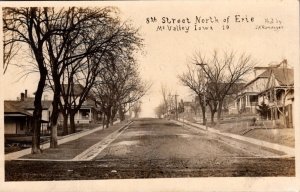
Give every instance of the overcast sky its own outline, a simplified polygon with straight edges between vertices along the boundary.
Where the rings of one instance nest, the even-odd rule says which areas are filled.
[[[183,72],[190,57],[198,50],[208,56],[216,49],[220,51],[234,50],[238,53],[244,52],[251,55],[257,61],[258,65],[265,66],[273,62],[278,63],[286,58],[290,66],[297,66],[299,61],[299,44],[298,33],[299,35],[298,5],[297,1],[264,1],[259,3],[250,1],[237,3],[239,1],[215,1],[211,3],[207,1],[197,2],[198,1],[184,2],[160,2],[156,1],[148,2],[132,1],[134,2],[93,2],[92,5],[115,5],[119,7],[121,11],[121,18],[132,20],[133,25],[140,28],[141,33],[145,41],[144,54],[138,57],[142,76],[145,80],[152,81],[153,85],[148,94],[143,99],[142,112],[142,116],[154,116],[154,108],[159,104],[162,99],[160,92],[161,83],[178,93],[180,99],[187,100],[191,93],[187,88],[182,87],[177,79],[177,75]],[[3,78],[5,87],[3,95],[4,99],[16,99],[20,92],[27,88],[30,94],[35,91],[37,84],[38,76],[32,75],[27,78],[17,82],[18,72],[16,68],[11,67]],[[169,27],[163,23],[163,17],[182,19],[189,18],[190,23],[180,23],[181,27],[190,27],[188,32],[184,31],[156,31],[158,26],[162,26]],[[206,19],[210,17],[219,19],[219,23],[210,23],[210,20],[203,20],[208,23],[198,23],[198,26],[212,26],[213,30],[204,31],[194,30],[194,24],[196,16]],[[278,30],[257,30],[256,27],[260,25],[267,25],[275,27],[283,27]],[[152,23],[147,24],[145,18],[154,17],[158,20]],[[268,24],[264,22],[266,18],[273,18],[274,24]],[[223,25],[229,25],[229,29],[225,30],[221,29]],[[240,15],[238,22],[235,21],[235,15]],[[249,22],[242,22],[242,17],[247,19]],[[178,24],[171,24],[172,28]],[[253,16],[254,22],[250,21]],[[47,4],[53,6],[52,2]],[[223,20],[229,18],[228,22]]]

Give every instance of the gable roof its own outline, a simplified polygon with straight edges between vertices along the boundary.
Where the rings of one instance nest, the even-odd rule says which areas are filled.
[[[19,100],[21,101],[12,100],[4,101],[9,104],[7,105],[12,105],[19,109],[24,109],[24,110],[28,109],[32,109],[36,108],[34,106],[34,98],[32,97],[27,97],[29,98],[24,98],[24,101]],[[48,100],[46,101],[42,101],[42,108],[45,109],[49,109],[51,107],[52,103],[53,102]]]
[[[286,86],[293,85],[294,83],[294,71],[293,69],[285,68],[274,68],[276,69],[272,69],[272,73],[279,84],[281,86]]]
[[[81,84],[74,84],[73,87],[73,94],[77,96],[81,94],[84,88]],[[62,91],[67,91],[68,87],[68,84],[63,84],[62,87]]]
[[[252,80],[247,83],[244,87],[245,88],[252,84],[252,83],[256,81],[260,78],[265,78],[269,79],[271,74],[274,74],[275,78],[281,86],[292,85],[294,84],[294,70],[289,68],[284,67],[280,67],[280,65],[278,65],[276,69],[275,67],[270,68],[266,68],[266,70]]]
[[[74,96],[80,96],[82,93],[84,89],[84,86],[80,84],[74,84],[73,87],[73,92]],[[87,99],[91,99],[93,100],[95,98],[93,94],[92,95],[91,90],[87,95]],[[63,84],[62,86],[62,90],[63,88],[66,92],[68,88],[68,84]]]
[[[10,101],[4,101],[4,113],[8,113],[10,114],[15,113],[22,114],[30,116],[32,116],[32,114],[28,112],[16,105],[15,104],[17,103]]]

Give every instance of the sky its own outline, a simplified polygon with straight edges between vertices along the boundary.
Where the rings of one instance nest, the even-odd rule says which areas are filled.
[[[121,12],[120,17],[124,20],[130,20],[134,27],[138,27],[144,40],[144,45],[143,54],[138,55],[137,59],[140,65],[140,72],[141,76],[144,80],[152,82],[152,86],[145,97],[142,100],[142,117],[154,117],[154,108],[158,106],[162,99],[160,88],[163,85],[179,95],[179,99],[187,100],[191,100],[191,91],[181,85],[177,78],[177,76],[185,71],[186,65],[195,52],[200,52],[208,57],[212,54],[213,50],[224,51],[234,51],[240,54],[244,52],[251,55],[256,62],[258,66],[266,66],[270,63],[278,63],[287,58],[289,66],[297,68],[299,64],[299,14],[297,1],[239,1],[189,1],[185,2],[171,1],[167,2],[151,1],[144,2],[138,1],[116,2],[94,2],[90,5],[97,5],[101,6],[112,5],[118,6]],[[28,89],[29,95],[35,91],[37,84],[38,76],[33,74],[26,79],[17,80],[20,76],[20,69],[11,66],[3,77],[4,86],[3,99],[16,99],[23,90]],[[256,29],[260,25],[276,27],[280,27],[278,30],[268,29]],[[179,24],[185,30],[176,31],[169,31],[167,27],[179,27]],[[212,27],[214,30],[199,30],[199,27]],[[165,24],[167,16],[171,22],[175,18],[175,23]],[[156,18],[156,21],[147,23],[147,18]],[[47,3],[42,5],[61,6],[61,4]],[[197,30],[195,30],[195,26],[196,16],[201,23],[197,23]],[[158,26],[166,27],[163,31],[157,31]],[[19,58],[18,63],[24,63],[28,61]],[[216,19],[219,22],[210,23]],[[180,23],[176,22],[180,18]],[[229,29],[225,28],[229,25]]]

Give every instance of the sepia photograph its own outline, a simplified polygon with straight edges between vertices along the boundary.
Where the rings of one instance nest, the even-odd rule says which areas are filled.
[[[299,78],[296,74],[299,70],[299,1],[261,1],[218,0],[214,1],[103,1],[60,2],[56,1],[34,2],[1,2],[2,69],[1,74],[2,126],[1,185],[5,191],[23,190],[38,191],[113,191],[177,191],[300,191],[297,157],[299,150],[299,124],[297,106],[300,102],[295,98],[299,92]]]

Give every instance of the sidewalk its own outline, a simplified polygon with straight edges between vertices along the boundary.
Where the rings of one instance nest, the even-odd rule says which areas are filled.
[[[72,159],[108,136],[114,132],[117,131],[127,125],[129,122],[128,121],[117,123],[110,127],[103,130],[102,126],[98,127],[94,129],[66,136],[59,138],[58,143],[58,148],[52,149],[54,148],[49,148],[50,146],[49,142],[40,146],[44,151],[40,154],[31,154],[31,148],[16,152],[5,155],[5,160],[15,160],[20,158],[21,160],[28,159],[34,160],[33,159],[41,160],[45,159],[50,160],[68,160]]]
[[[178,122],[187,124],[188,125],[198,128],[203,129],[201,130],[206,130],[213,133],[228,137],[239,140],[247,142],[253,144],[268,148],[279,151],[283,152],[289,157],[294,157],[295,155],[295,150],[294,148],[281,145],[274,143],[269,142],[256,139],[235,134],[222,132],[213,128],[208,127],[195,123],[190,122],[186,120],[179,119]]]

